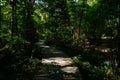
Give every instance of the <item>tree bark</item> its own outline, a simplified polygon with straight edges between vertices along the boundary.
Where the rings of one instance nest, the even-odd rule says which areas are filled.
[[[18,30],[17,27],[17,21],[16,8],[16,4],[17,0],[13,0],[12,3],[12,15],[11,28],[11,36],[14,37],[12,36],[17,35]]]
[[[2,21],[2,15],[1,4],[1,0],[0,3],[0,29],[1,27],[2,23],[1,25]]]

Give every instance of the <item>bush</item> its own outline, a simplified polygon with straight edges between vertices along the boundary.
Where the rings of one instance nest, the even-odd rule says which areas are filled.
[[[36,73],[37,66],[39,65],[40,61],[40,60],[36,58],[32,59],[34,58],[31,58],[30,54],[31,56],[31,52],[28,51],[31,49],[32,49],[30,45],[31,44],[22,38],[20,37],[15,36],[17,37],[13,37],[12,43],[11,40],[7,43],[5,44],[9,47],[7,47],[4,49],[0,50],[0,65],[1,63],[0,70],[0,75],[3,75],[1,76],[0,76],[0,80],[8,80],[9,77],[9,80],[23,80],[27,79],[32,80],[33,76],[34,78],[34,73]],[[2,58],[1,56],[2,54]]]
[[[78,55],[80,56],[76,56],[72,59],[75,61],[79,68],[81,72],[83,79],[84,80],[107,80],[107,74],[106,76],[107,67],[105,66],[95,66],[91,64],[90,63],[90,62],[83,60],[82,61],[82,56]]]

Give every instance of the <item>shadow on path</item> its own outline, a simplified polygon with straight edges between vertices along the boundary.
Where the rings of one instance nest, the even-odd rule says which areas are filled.
[[[35,76],[35,80],[82,80],[80,73],[77,66],[75,65],[70,57],[64,53],[54,48],[52,48],[48,46],[44,45],[44,41],[40,41],[38,44],[42,47],[42,56],[43,54],[42,64],[38,72]]]

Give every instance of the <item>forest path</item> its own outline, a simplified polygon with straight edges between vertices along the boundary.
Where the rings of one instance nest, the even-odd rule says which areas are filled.
[[[36,80],[82,80],[79,69],[78,68],[74,63],[70,57],[64,53],[56,49],[49,46],[47,46],[43,43],[45,42],[41,40],[38,44],[42,47],[42,56],[43,56],[42,60],[42,64],[38,72],[37,74],[36,72],[35,79]]]

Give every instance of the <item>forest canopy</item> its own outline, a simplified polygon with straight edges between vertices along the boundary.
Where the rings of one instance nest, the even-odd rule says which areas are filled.
[[[41,54],[37,55],[36,54],[36,53],[40,53],[40,48],[35,44],[41,40],[45,40],[46,44],[49,45],[54,46],[59,49],[62,50],[72,57],[75,61],[81,70],[81,72],[83,75],[83,79],[85,80],[89,79],[94,80],[98,79],[99,80],[107,80],[108,76],[106,73],[106,70],[111,69],[114,76],[112,80],[116,80],[120,79],[118,76],[120,76],[120,40],[120,5],[119,0],[0,0],[0,65],[1,63],[0,70],[0,79],[5,80],[5,75],[8,75],[8,77],[12,80],[16,79],[20,80],[26,78],[28,78],[28,76],[24,76],[29,74],[30,77],[35,70],[35,66],[33,67],[32,63],[36,62],[36,67],[38,63],[37,60],[41,60],[42,58]],[[109,67],[102,64],[107,60],[111,63]],[[27,69],[30,65],[31,67],[31,71]],[[21,77],[17,75],[23,75],[24,74],[25,75]],[[13,73],[10,75],[7,74]],[[95,73],[99,72],[99,74]],[[17,67],[22,66],[19,68]]]

